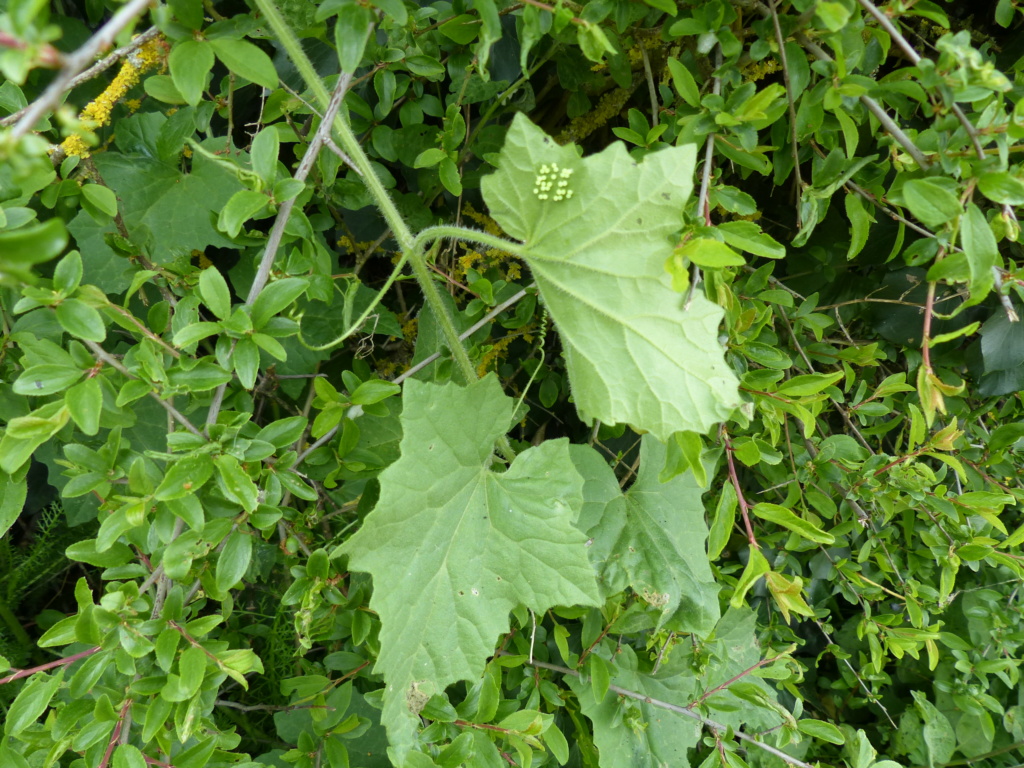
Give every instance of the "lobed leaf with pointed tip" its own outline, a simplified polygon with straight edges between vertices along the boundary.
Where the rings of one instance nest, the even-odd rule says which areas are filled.
[[[431,695],[458,681],[479,678],[500,634],[509,630],[509,610],[522,604],[541,614],[554,605],[600,605],[598,587],[585,550],[586,537],[572,525],[581,508],[583,480],[570,459],[567,439],[553,440],[519,454],[505,473],[491,470],[495,440],[506,432],[513,415],[513,400],[504,395],[496,378],[491,375],[464,388],[453,384],[437,385],[410,380],[404,386],[401,457],[380,475],[380,499],[357,533],[334,553],[349,555],[349,569],[373,574],[374,590],[369,606],[381,616],[380,652],[375,669],[385,677],[383,718],[398,765],[416,745],[417,715]]]
[[[739,406],[738,381],[725,361],[717,333],[724,311],[696,292],[688,309],[683,296],[672,289],[664,264],[674,248],[668,237],[681,230],[683,206],[692,189],[696,149],[691,145],[663,149],[634,162],[620,141],[592,157],[580,158],[572,145],[561,147],[523,115],[517,113],[500,154],[499,170],[482,180],[482,192],[491,214],[508,235],[525,242],[524,254],[562,339],[575,403],[582,418],[610,424],[626,423],[666,441],[673,432],[684,430],[707,433]],[[545,190],[554,175],[557,186]]]

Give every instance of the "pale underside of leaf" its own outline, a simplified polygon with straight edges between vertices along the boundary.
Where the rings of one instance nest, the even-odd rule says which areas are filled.
[[[383,719],[393,748],[400,757],[415,747],[416,715],[428,697],[454,682],[479,677],[499,635],[509,629],[509,610],[523,604],[540,614],[555,605],[599,604],[596,580],[586,555],[585,536],[572,525],[582,502],[582,480],[570,461],[567,441],[555,440],[521,453],[504,474],[491,470],[494,441],[504,433],[512,418],[513,401],[502,394],[496,378],[490,376],[465,388],[409,381],[405,385],[400,458],[380,475],[381,498],[359,532],[337,551],[349,555],[349,569],[372,573],[375,587],[370,605],[381,616],[381,650],[375,669],[386,677]]]
[[[707,433],[739,406],[738,381],[726,363],[717,332],[724,312],[697,292],[687,308],[684,296],[674,291],[663,265],[672,252],[671,236],[682,227],[682,209],[692,189],[695,147],[671,147],[634,162],[620,142],[587,159],[579,159],[573,147],[560,147],[522,115],[517,115],[502,151],[499,171],[483,180],[482,190],[493,217],[507,233],[524,241],[525,256],[562,338],[575,403],[584,421],[596,419],[608,424],[625,423],[665,440],[679,429]],[[538,173],[554,165],[570,171],[571,198],[540,200],[534,191]]]

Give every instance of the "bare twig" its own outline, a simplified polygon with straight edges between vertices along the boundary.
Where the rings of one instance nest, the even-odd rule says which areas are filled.
[[[611,684],[607,688],[619,695],[670,711],[699,722],[710,729],[716,734],[731,733],[737,739],[757,747],[774,755],[795,768],[813,768],[809,764],[798,759],[741,731],[703,716],[686,707],[655,699],[642,693]],[[576,677],[580,676],[578,672],[563,666],[534,660],[529,662],[532,666]],[[501,655],[511,655],[506,652],[501,652]]]
[[[930,168],[930,164],[925,157],[923,153],[875,100],[866,95],[861,95],[859,100],[879,121],[884,129],[898,142],[924,171]],[[834,62],[833,57],[817,44],[799,31],[796,35],[797,42],[819,60],[827,62]],[[734,4],[744,8],[753,9],[761,13],[766,19],[773,15],[770,7],[760,0],[731,0]]]
[[[707,136],[705,148],[705,158],[702,170],[701,184],[698,196],[698,216],[702,219],[705,226],[711,226],[710,211],[708,207],[710,180],[713,164],[713,159],[715,140],[715,135],[713,131]],[[684,302],[684,309],[688,310],[692,302],[695,290],[701,279],[701,273],[697,264],[693,264],[690,282]],[[720,96],[722,84],[721,78],[717,76],[713,78],[712,94]],[[722,60],[721,47],[715,46],[715,65],[716,71],[721,66]]]
[[[880,11],[871,0],[858,0],[861,6],[873,17],[878,21],[881,26],[897,44],[913,64],[917,65],[922,58],[906,39],[888,16]],[[954,102],[952,106],[952,110],[972,142],[975,152],[979,159],[984,159],[985,153],[981,145],[979,136],[974,126],[967,117],[958,104]]]
[[[158,28],[154,26],[137,36],[128,44],[119,48],[73,78],[66,86],[66,90],[70,91],[82,83],[87,82],[115,64],[122,59],[139,49],[144,44],[159,34]],[[0,126],[6,126],[14,123],[22,117],[29,108],[27,106],[1,119]]]
[[[64,66],[39,98],[26,108],[18,121],[11,130],[8,138],[13,143],[29,132],[46,114],[54,109],[62,97],[67,92],[76,76],[84,70],[97,54],[109,48],[122,30],[142,15],[151,4],[153,0],[130,0],[113,15],[109,21],[77,50],[65,57]]]
[[[305,182],[321,149],[330,133],[336,115],[351,81],[351,75],[343,73],[339,77],[334,91],[320,125],[304,154],[294,177],[298,181]],[[296,201],[297,197],[293,197],[280,206],[268,239],[267,244],[246,300],[247,305],[253,303],[268,282],[278,249],[282,240],[285,228]],[[226,383],[219,386],[210,405],[206,425],[216,424],[227,387]]]
[[[139,379],[134,375],[117,360],[96,343],[82,339],[83,343],[89,348],[97,359],[117,370],[130,379]],[[150,390],[149,394],[167,411],[172,418],[196,436],[202,436],[201,432],[182,414],[169,402],[161,397],[156,391]]]
[[[802,229],[801,207],[800,203],[804,186],[800,169],[799,148],[797,129],[797,116],[794,95],[790,77],[784,37],[782,33],[777,11],[778,0],[770,0],[769,6],[772,18],[776,39],[779,49],[779,58],[781,63],[788,103],[788,108],[790,120],[791,148],[794,165],[794,172],[797,190],[796,223],[797,229]]]
[[[320,124],[303,157],[293,178],[301,182],[306,180],[321,149],[330,134],[335,118],[351,81],[351,75],[343,73],[339,77],[327,109]],[[297,198],[293,197],[281,205],[270,234],[264,254],[246,300],[249,305],[254,301],[268,281],[277,251],[284,233],[284,229]]]
[[[870,690],[856,670],[847,658],[841,659],[846,665],[857,680],[869,700],[877,705],[881,710],[894,729],[898,728],[893,719],[884,705]],[[814,622],[827,640],[832,645],[836,645],[833,639],[825,629],[823,624],[815,618]]]
[[[640,47],[644,69],[648,87],[652,113],[652,127],[656,127],[660,121],[660,105],[658,97],[648,53],[646,48],[641,42]]]
[[[890,134],[903,149],[909,154],[922,170],[928,170],[931,166],[924,154],[887,113],[877,101],[865,94],[859,97],[861,102],[876,118],[886,132]],[[802,33],[798,33],[797,40],[804,48],[821,61],[834,62],[833,57]]]

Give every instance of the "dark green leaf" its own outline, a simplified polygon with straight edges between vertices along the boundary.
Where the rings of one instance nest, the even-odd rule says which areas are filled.
[[[195,106],[202,100],[207,78],[214,65],[214,53],[209,42],[187,39],[176,43],[168,57],[168,65],[172,80],[177,90],[188,104]]]
[[[228,536],[225,545],[218,558],[216,570],[216,584],[219,591],[225,593],[232,588],[241,580],[249,566],[252,554],[252,536],[240,531],[235,531]]]
[[[962,208],[956,196],[945,186],[930,178],[909,180],[903,187],[902,193],[908,207],[913,215],[928,227],[940,227],[960,215]]]
[[[250,81],[269,89],[275,89],[279,85],[276,71],[270,57],[254,44],[246,41],[226,38],[209,39],[209,42],[217,56],[228,69]]]
[[[96,435],[99,429],[103,398],[102,392],[98,379],[90,377],[70,388],[65,395],[65,402],[71,417],[82,432],[88,435]]]

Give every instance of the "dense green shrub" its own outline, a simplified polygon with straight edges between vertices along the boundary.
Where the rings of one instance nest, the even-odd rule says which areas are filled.
[[[360,0],[53,4],[0,0],[0,533],[0,705],[4,706],[3,767],[404,766],[850,766],[1016,766],[1024,755],[1024,689],[1020,684],[1024,339],[1016,207],[1023,205],[1024,39],[1017,0],[986,4],[854,0],[538,2]]]

